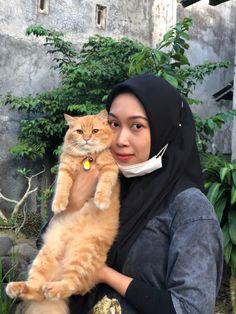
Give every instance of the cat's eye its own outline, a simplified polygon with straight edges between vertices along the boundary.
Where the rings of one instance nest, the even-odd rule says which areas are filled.
[[[75,131],[79,134],[83,134],[83,131],[80,129],[79,129]]]
[[[96,129],[93,129],[92,132],[92,134],[94,134],[98,132],[100,130]]]

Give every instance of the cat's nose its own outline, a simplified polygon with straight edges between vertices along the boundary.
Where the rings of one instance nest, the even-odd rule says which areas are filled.
[[[83,137],[83,138],[87,143],[90,139],[90,137]]]

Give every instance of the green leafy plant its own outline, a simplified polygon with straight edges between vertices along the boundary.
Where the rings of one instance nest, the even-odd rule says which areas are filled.
[[[56,65],[55,68],[59,68],[63,66],[65,64],[72,64],[78,56],[78,51],[73,47],[72,43],[67,41],[63,40],[63,33],[46,29],[43,26],[39,25],[32,25],[27,28],[26,33],[28,35],[34,35],[37,37],[41,36],[45,37],[45,42],[43,46],[48,47],[47,52],[48,53],[53,54],[57,53],[57,56],[52,60],[56,61]]]
[[[165,79],[171,84],[178,89],[181,94],[186,97],[190,104],[195,103],[199,103],[199,100],[188,98],[197,82],[202,82],[206,75],[212,74],[216,69],[228,67],[229,63],[228,61],[224,61],[216,63],[210,62],[195,66],[191,66],[188,58],[186,52],[189,48],[188,39],[189,41],[189,36],[188,32],[192,24],[192,20],[189,18],[184,18],[183,20],[172,27],[170,29],[164,36],[162,41],[157,44],[155,48],[145,47],[139,52],[132,56],[130,67],[129,74],[137,74],[143,72],[152,73]]]
[[[89,38],[80,51],[75,50],[71,42],[65,41],[62,33],[45,29],[39,25],[34,25],[27,28],[27,34],[45,38],[44,46],[47,48],[47,52],[54,56],[54,68],[60,71],[62,80],[60,87],[53,90],[41,93],[35,96],[17,97],[10,94],[5,97],[5,104],[10,104],[11,108],[28,113],[28,118],[21,121],[21,132],[18,144],[11,148],[11,153],[18,158],[29,158],[33,160],[42,159],[47,155],[52,162],[55,158],[55,153],[62,141],[66,128],[63,117],[64,112],[71,114],[90,114],[98,112],[102,107],[108,93],[115,84],[126,79],[131,75],[143,72],[148,72],[164,78],[177,88],[187,98],[190,103],[200,102],[189,98],[192,89],[198,81],[202,81],[205,76],[210,74],[217,69],[228,66],[228,62],[210,63],[191,67],[185,51],[189,48],[188,41],[189,37],[188,32],[192,24],[191,19],[186,18],[169,29],[162,41],[154,48],[147,47],[142,44],[127,38],[116,40],[109,37],[93,36]],[[199,145],[205,146],[206,136],[211,135],[209,130],[210,120],[205,123],[199,119]],[[226,120],[226,114],[219,117],[212,117],[213,125],[219,125],[219,119]]]
[[[9,282],[14,280],[15,278],[16,257],[17,256],[12,255],[11,259],[12,261],[12,265],[10,269],[4,274],[2,261],[0,259],[0,313],[3,314],[9,314],[10,310],[11,309],[13,305],[15,300],[10,299],[5,293],[5,287],[4,282]]]
[[[44,36],[46,41],[44,45],[48,48],[48,52],[55,55],[55,68],[60,70],[62,82],[60,87],[53,90],[44,92],[35,96],[19,97],[8,94],[5,99],[5,104],[10,104],[11,108],[20,111],[28,113],[28,118],[21,121],[21,132],[18,144],[11,148],[11,153],[18,158],[29,158],[33,160],[43,159],[45,155],[49,156],[53,161],[54,157],[53,153],[58,147],[62,141],[66,128],[63,117],[63,113],[75,114],[90,114],[98,112],[103,106],[103,102],[113,85],[123,80],[128,77],[128,69],[130,56],[140,50],[142,45],[127,38],[123,38],[120,40],[115,40],[109,37],[93,36],[85,43],[80,51],[75,51],[70,42],[64,40],[62,33],[47,30],[40,25],[30,26],[27,30],[28,35],[32,34],[36,36]]]
[[[236,110],[231,109],[227,111],[218,113],[210,117],[205,119],[201,118],[197,115],[194,115],[195,123],[196,123],[197,141],[198,147],[201,152],[203,152],[207,151],[208,147],[212,142],[212,138],[215,133],[217,129],[221,128],[226,122],[236,116]]]
[[[224,240],[224,258],[227,265],[229,265],[231,272],[231,289],[233,313],[236,313],[236,302],[235,298],[236,286],[236,160],[229,162],[222,157],[210,154],[201,154],[205,182],[205,186],[208,198],[210,200],[214,207],[223,232]]]

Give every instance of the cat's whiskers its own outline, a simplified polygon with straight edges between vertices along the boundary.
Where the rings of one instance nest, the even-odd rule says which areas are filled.
[[[71,150],[72,154],[76,154],[76,155],[81,152],[81,146],[77,145],[73,145]]]

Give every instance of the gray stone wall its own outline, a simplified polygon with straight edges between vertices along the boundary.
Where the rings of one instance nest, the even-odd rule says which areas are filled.
[[[152,13],[153,26],[152,37],[152,46],[155,47],[157,43],[163,39],[163,35],[168,31],[170,27],[176,24],[176,17],[177,1],[175,0],[164,0],[166,1],[155,0],[153,4]]]
[[[203,104],[194,109],[203,117],[207,117],[221,111],[232,108],[232,101],[228,101],[222,100],[217,102],[213,99],[212,95],[227,85],[229,81],[233,80],[234,74],[235,42],[236,16],[236,1],[229,1],[216,6],[212,6],[208,5],[208,0],[202,0],[185,9],[179,4],[177,8],[177,19],[179,20],[186,16],[192,17],[193,23],[190,34],[191,38],[190,42],[189,57],[191,64],[201,64],[206,61],[217,62],[225,60],[229,60],[231,64],[228,69],[219,70],[206,78],[202,84],[198,84],[194,92],[193,96],[198,99],[202,100]],[[219,150],[225,154],[231,154],[232,120],[218,132],[214,140],[213,150]]]
[[[236,159],[236,117],[235,117],[233,122],[232,135],[232,157],[231,155],[232,160]],[[234,90],[233,103],[233,107],[236,111],[236,70],[235,68],[234,79]],[[235,66],[236,64],[236,52],[235,54]],[[235,52],[236,50],[236,41],[235,43]]]
[[[41,45],[42,41],[34,38],[25,36],[25,29],[31,24],[41,24],[50,29],[55,29],[64,33],[66,38],[70,40],[78,47],[91,35],[97,34],[116,37],[127,36],[131,38],[136,39],[147,44],[151,44],[152,24],[151,20],[152,12],[152,1],[140,0],[132,1],[120,0],[112,1],[104,0],[97,3],[96,1],[49,0],[49,14],[42,14],[38,12],[37,0],[11,1],[5,1],[1,0],[0,11],[0,38],[1,42],[0,53],[1,58],[0,61],[1,66],[0,71],[0,95],[12,90],[15,94],[24,95],[52,88],[58,84],[58,75],[54,72],[48,71],[50,58],[45,56],[44,51]],[[107,7],[106,22],[106,28],[102,29],[96,26],[96,3]]]

